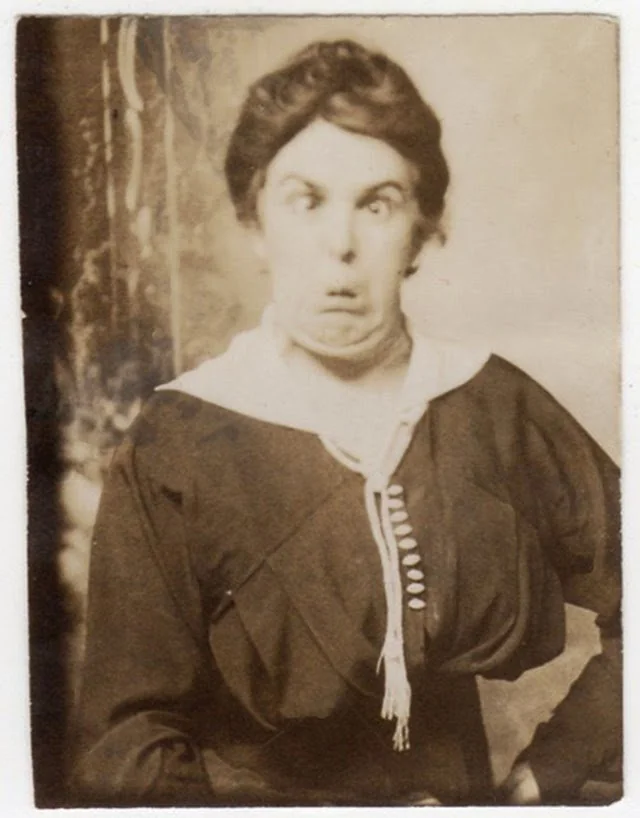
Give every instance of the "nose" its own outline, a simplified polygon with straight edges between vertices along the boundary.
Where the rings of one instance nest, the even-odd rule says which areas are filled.
[[[335,206],[327,212],[324,228],[326,245],[332,257],[346,264],[351,264],[357,257],[357,241],[355,229],[355,215],[349,206]]]

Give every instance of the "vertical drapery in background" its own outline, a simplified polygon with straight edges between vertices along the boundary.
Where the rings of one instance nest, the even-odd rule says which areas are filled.
[[[76,696],[78,664],[82,651],[84,609],[90,541],[104,473],[114,449],[153,387],[226,346],[243,314],[227,278],[217,271],[210,246],[218,201],[209,193],[212,168],[209,151],[224,140],[209,120],[209,100],[213,91],[207,26],[158,18],[24,18],[18,26],[18,88],[23,298],[25,313],[25,362],[30,445],[30,555],[31,577],[33,738],[37,802],[44,807],[62,799],[65,719]]]
[[[207,27],[183,20],[127,17],[54,21],[60,70],[57,96],[62,113],[62,139],[67,196],[62,217],[69,248],[67,264],[54,293],[61,310],[61,328],[67,337],[66,354],[59,362],[58,375],[66,415],[62,428],[66,470],[61,487],[66,523],[60,560],[62,575],[70,590],[77,622],[81,624],[90,538],[104,470],[113,449],[153,386],[226,345],[242,310],[227,292],[226,278],[216,272],[210,244],[216,207],[206,182],[213,172],[209,153],[217,133],[209,118],[209,97],[212,92]],[[77,664],[83,628],[75,627],[71,644],[72,668]]]

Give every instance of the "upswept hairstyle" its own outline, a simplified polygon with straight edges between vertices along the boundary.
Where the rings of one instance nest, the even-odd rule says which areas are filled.
[[[316,118],[321,118],[345,130],[379,139],[389,144],[416,167],[419,174],[416,196],[424,222],[423,237],[438,233],[450,173],[440,145],[441,129],[439,121],[402,68],[383,54],[373,52],[348,39],[334,42],[315,42],[298,53],[280,69],[263,76],[251,86],[229,144],[225,165],[227,183],[239,221],[249,224],[255,222],[257,194],[264,181],[267,166],[282,147]]]

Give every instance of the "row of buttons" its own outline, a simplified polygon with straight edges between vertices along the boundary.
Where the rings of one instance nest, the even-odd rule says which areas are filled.
[[[418,611],[426,608],[426,602],[421,596],[425,592],[424,573],[420,568],[421,558],[415,550],[418,544],[413,535],[413,530],[408,520],[408,515],[402,498],[404,491],[402,486],[395,484],[387,487],[387,506],[391,510],[390,519],[394,526],[394,533],[396,537],[398,547],[403,553],[401,560],[402,565],[406,568],[406,575],[409,582],[404,588],[410,596],[407,605],[413,610]]]

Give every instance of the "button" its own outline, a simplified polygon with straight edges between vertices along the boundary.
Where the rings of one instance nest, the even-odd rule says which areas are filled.
[[[411,534],[413,530],[411,525],[407,524],[401,524],[394,529],[396,536],[401,537]]]
[[[424,579],[424,574],[422,570],[416,569],[411,569],[407,571],[407,577],[412,580],[416,581]]]
[[[400,523],[405,521],[408,519],[408,515],[406,511],[395,511],[391,513],[390,518],[393,523]]]
[[[397,484],[392,484],[387,489],[387,494],[392,497],[402,495],[404,490],[403,487]]]
[[[403,500],[399,498],[394,498],[392,497],[387,500],[388,507],[391,509],[404,509],[404,504]]]
[[[402,564],[406,566],[414,566],[420,562],[420,555],[413,553],[405,555],[402,559]]]
[[[424,592],[425,588],[424,584],[418,582],[414,582],[409,584],[406,589],[408,593],[413,594],[420,594]]]
[[[426,603],[424,600],[417,598],[413,598],[408,601],[408,605],[411,609],[416,610],[421,610],[426,607]]]
[[[398,547],[403,550],[410,550],[417,547],[417,541],[413,538],[407,537],[401,539],[398,543]]]

